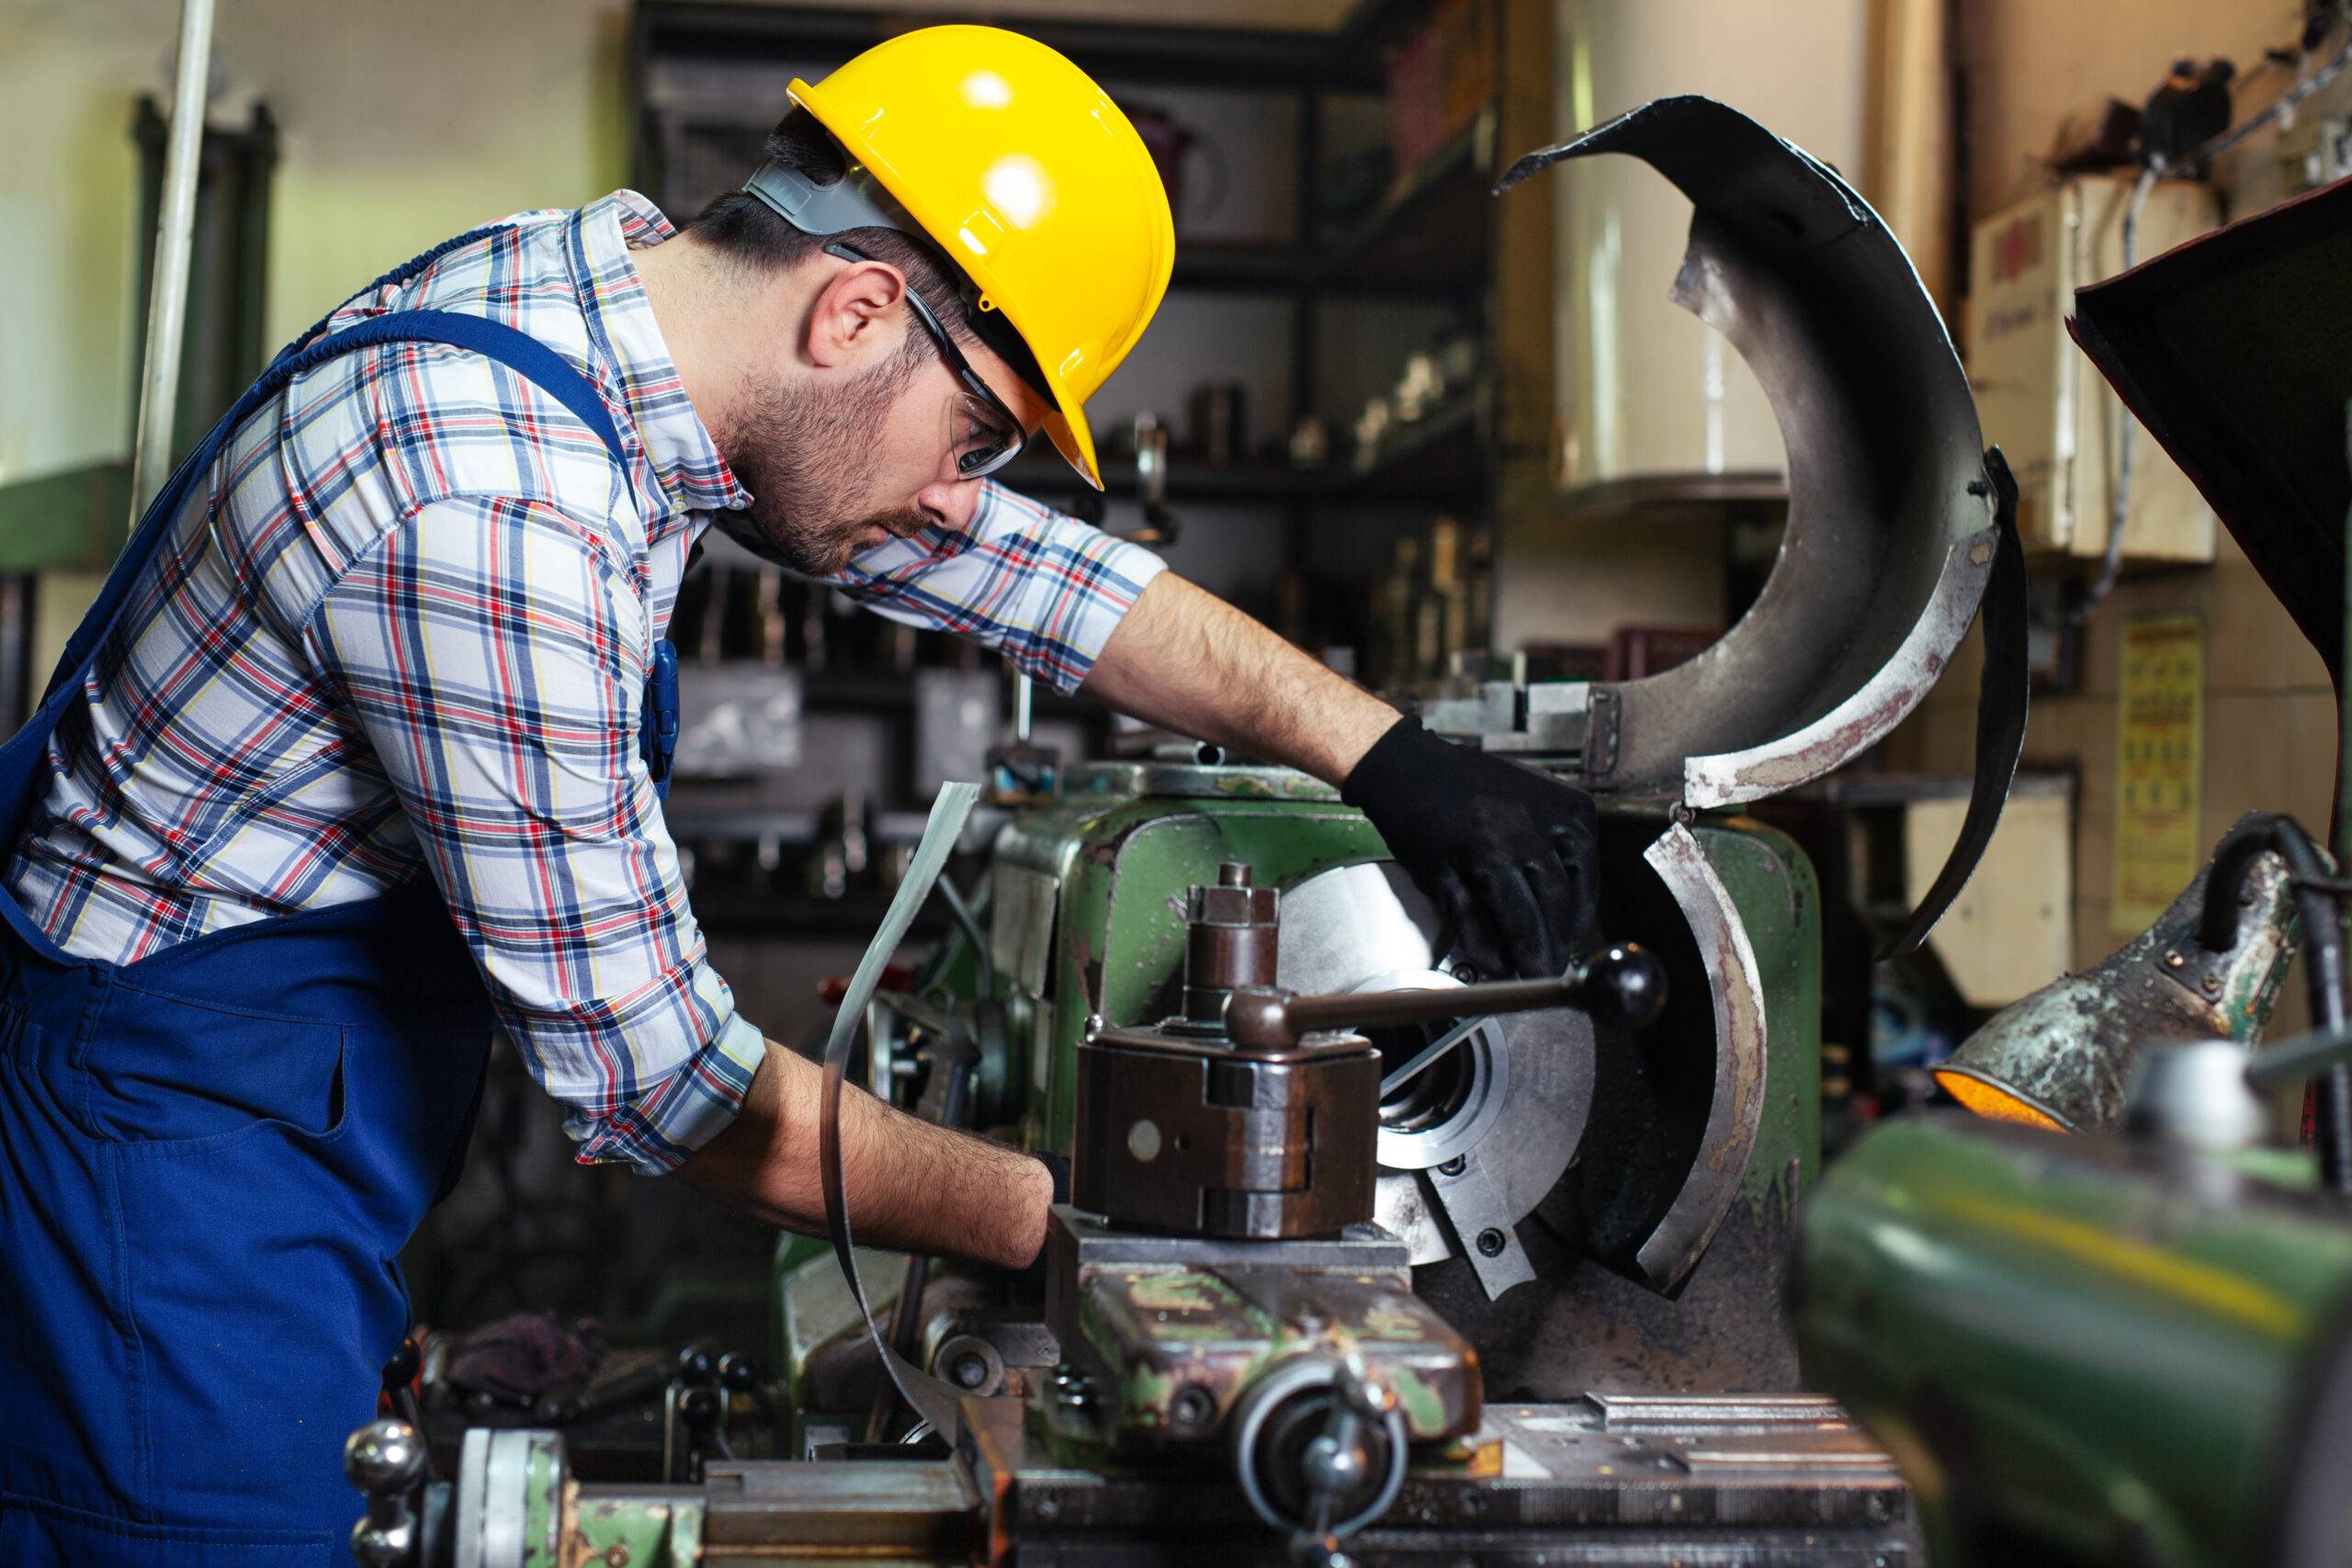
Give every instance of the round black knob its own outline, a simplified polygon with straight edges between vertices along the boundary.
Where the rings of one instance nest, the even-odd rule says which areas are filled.
[[[756,1363],[750,1357],[738,1353],[729,1353],[719,1358],[717,1368],[719,1385],[733,1393],[750,1393],[757,1387],[760,1381]]]
[[[383,1365],[380,1375],[381,1385],[387,1390],[396,1390],[409,1386],[417,1377],[421,1365],[421,1351],[413,1337],[403,1337],[390,1359]]]
[[[1663,1013],[1668,998],[1668,982],[1663,964],[1640,945],[1630,942],[1611,944],[1580,960],[1575,974],[1578,1007],[1600,1020],[1634,1029],[1646,1028]]]
[[[682,1383],[695,1387],[715,1387],[718,1379],[718,1359],[708,1349],[698,1347],[688,1347],[680,1352],[677,1362],[677,1377]]]
[[[680,1398],[678,1407],[680,1417],[690,1429],[707,1431],[718,1426],[723,1408],[720,1396],[715,1389],[696,1386],[684,1392]]]

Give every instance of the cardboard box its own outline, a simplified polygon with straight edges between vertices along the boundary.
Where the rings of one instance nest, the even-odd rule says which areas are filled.
[[[1967,367],[1987,444],[2001,446],[2020,484],[2019,528],[2028,550],[2097,558],[2106,548],[2121,410],[2120,401],[2065,333],[2075,289],[2122,271],[2122,223],[2133,181],[2130,175],[2085,175],[1976,224],[1972,236],[1971,296],[1966,314]],[[2218,525],[2209,506],[2143,428],[2134,443],[2124,547],[2126,560],[2210,563],[2214,558]],[[2202,183],[2159,180],[2150,193],[2138,227],[2138,256],[2143,262],[2217,225],[2218,197]]]

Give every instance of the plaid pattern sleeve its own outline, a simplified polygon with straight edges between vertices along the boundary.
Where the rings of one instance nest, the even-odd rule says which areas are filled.
[[[832,580],[837,587],[892,619],[955,633],[1001,650],[1018,668],[1068,694],[1082,683],[1116,625],[1165,563],[1150,552],[984,480],[974,517],[963,531],[931,528],[865,552]]]
[[[667,1171],[734,1118],[765,1049],[761,1032],[736,1014],[729,988],[711,967],[636,739],[647,635],[643,603],[606,556],[595,529],[542,501],[463,496],[429,502],[388,531],[326,592],[303,632],[320,669],[363,731],[485,980],[502,1021],[544,1088],[565,1106],[582,1162],[625,1161],[646,1171]]]

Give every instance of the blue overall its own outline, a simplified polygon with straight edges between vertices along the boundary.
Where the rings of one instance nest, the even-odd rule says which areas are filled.
[[[342,1441],[374,1415],[380,1367],[407,1330],[406,1296],[393,1259],[459,1169],[494,1023],[481,979],[429,877],[384,896],[219,930],[124,965],[69,956],[0,887],[0,1565],[85,1568],[343,1564],[360,1500],[340,1476]],[[432,340],[496,357],[571,408],[622,458],[611,415],[592,386],[541,343],[478,317],[418,310],[379,317],[283,352],[158,495],[65,655],[40,709],[0,751],[0,855],[16,843],[48,778],[45,746],[141,571],[236,426],[300,372],[362,344]],[[639,741],[660,782],[676,728],[674,662],[662,645]],[[476,232],[451,242],[379,281],[399,282]]]

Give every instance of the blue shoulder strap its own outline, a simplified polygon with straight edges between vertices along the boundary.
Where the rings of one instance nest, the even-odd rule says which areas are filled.
[[[208,472],[237,429],[291,380],[344,353],[379,344],[406,341],[439,342],[497,360],[554,398],[594,433],[618,465],[626,462],[620,436],[603,398],[581,373],[543,343],[521,331],[484,318],[438,310],[388,312],[323,336],[315,329],[280,353],[175,470],[144,513],[96,600],[69,641],[37,712],[0,757],[0,793],[7,790],[28,760],[15,754],[45,745],[68,691],[80,685],[90,661],[195,483]],[[673,651],[665,658],[658,646],[640,730],[640,750],[659,788],[665,793],[678,724]],[[414,276],[441,255],[498,231],[486,228],[458,236],[377,279],[363,294]],[[13,818],[17,800],[0,801],[0,818]]]

